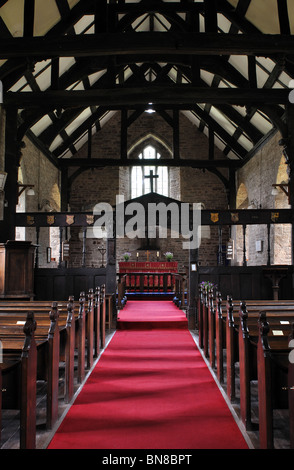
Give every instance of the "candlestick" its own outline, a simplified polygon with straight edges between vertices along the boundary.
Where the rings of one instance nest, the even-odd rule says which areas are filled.
[[[102,245],[97,247],[98,251],[101,253],[102,257],[102,266],[101,264],[100,268],[104,268],[105,267],[104,264],[104,256],[106,252],[106,247],[105,249],[103,243]]]

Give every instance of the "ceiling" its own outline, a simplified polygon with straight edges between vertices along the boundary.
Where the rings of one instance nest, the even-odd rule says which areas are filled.
[[[263,0],[155,1],[67,0],[46,0],[46,8],[43,1],[0,0],[0,78],[5,92],[43,92],[57,90],[75,91],[121,89],[131,87],[151,89],[155,86],[193,85],[205,89],[288,89],[290,80],[294,77],[293,56],[276,54],[274,47],[271,53],[255,56],[242,53],[226,54],[221,51],[217,54],[171,53],[157,47],[153,53],[136,50],[136,41],[139,33],[173,33],[180,43],[183,34],[192,32],[206,34],[233,35],[258,36],[283,34],[287,38],[294,32],[294,1]],[[277,122],[284,119],[285,106],[281,104],[241,106],[237,104],[215,103],[201,103],[191,100],[190,105],[180,106],[177,102],[177,107],[208,137],[212,133],[215,145],[223,152],[224,158],[245,162],[270,133],[274,132]],[[19,124],[20,132],[29,136],[57,164],[62,159],[73,157],[92,135],[99,131],[113,114],[123,108],[114,104],[94,104],[90,105],[22,107],[19,111]],[[33,37],[42,36],[45,41],[58,40],[61,44],[64,37],[74,38],[78,36],[87,35],[96,37],[98,45],[106,37],[114,37],[122,32],[133,35],[134,51],[108,55],[104,52],[86,55],[79,53],[52,57],[30,52],[11,57],[2,52],[4,41],[22,37],[24,41]],[[124,107],[138,115],[145,110],[143,105]],[[165,111],[162,105],[158,110],[162,115]]]

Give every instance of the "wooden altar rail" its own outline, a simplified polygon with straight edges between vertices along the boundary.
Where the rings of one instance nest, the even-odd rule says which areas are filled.
[[[183,308],[186,303],[186,280],[183,275],[174,273],[139,273],[118,273],[119,277],[117,291],[118,298],[117,303],[118,308],[122,309],[126,301],[126,293],[130,292],[133,293],[161,293],[170,293],[174,294],[174,301],[179,308]]]

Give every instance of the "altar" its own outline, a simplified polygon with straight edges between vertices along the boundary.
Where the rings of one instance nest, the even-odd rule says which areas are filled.
[[[175,276],[178,271],[178,262],[129,262],[119,262],[119,271],[120,275],[125,274],[126,280],[126,287],[128,291],[146,291],[170,292],[174,291],[175,285]]]
[[[168,273],[178,273],[178,262],[148,262],[150,261],[144,262],[136,262],[128,261],[126,262],[119,262],[119,272],[122,273],[148,272],[150,273],[154,272],[159,273],[167,272]]]

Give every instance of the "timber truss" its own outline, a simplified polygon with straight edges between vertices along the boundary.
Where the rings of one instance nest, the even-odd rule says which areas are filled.
[[[154,109],[173,129],[173,159],[169,160],[168,165],[189,165],[214,171],[220,168],[236,169],[248,161],[265,140],[278,129],[287,138],[286,114],[290,81],[294,75],[294,40],[291,34],[291,19],[288,13],[287,1],[269,0],[254,14],[255,2],[249,0],[157,1],[99,0],[50,0],[40,7],[41,2],[24,0],[24,10],[16,11],[9,0],[0,0],[0,78],[3,84],[5,108],[18,108],[18,143],[27,135],[59,169],[73,165],[101,166],[129,164],[127,134],[128,127],[137,120],[151,103]],[[121,154],[117,160],[102,160],[91,158],[91,140],[94,133],[99,132],[114,112],[121,112]],[[182,111],[208,138],[209,148],[207,160],[182,160],[179,149],[179,115]],[[262,14],[277,18],[272,30],[265,31],[259,22]],[[88,141],[88,158],[82,161],[71,158]],[[215,159],[214,144],[222,151],[223,158]],[[19,30],[12,29],[17,22]]]

